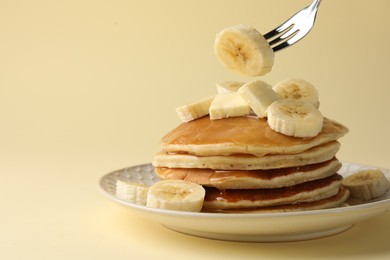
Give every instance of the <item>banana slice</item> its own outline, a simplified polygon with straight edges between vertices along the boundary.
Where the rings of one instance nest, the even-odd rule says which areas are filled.
[[[363,170],[356,172],[349,176],[343,179],[342,183],[346,188],[350,190],[351,196],[359,199],[366,200],[370,200],[379,197],[387,192],[390,188],[390,184],[389,182],[381,170],[377,169],[369,169],[367,170]]]
[[[132,182],[122,179],[118,179],[116,183],[116,196],[119,198],[136,204],[145,206],[146,204],[147,199],[148,187],[142,184],[140,184]]]
[[[225,118],[242,116],[246,115],[250,113],[250,108],[243,98],[236,92],[232,92],[228,93],[221,93],[216,95],[210,106],[209,111],[210,118],[212,120]]]
[[[241,86],[245,84],[245,82],[233,81],[220,81],[222,82],[217,82],[216,85],[217,89],[217,93],[224,93],[237,92],[237,91]]]
[[[323,122],[323,117],[319,110],[309,103],[293,100],[284,99],[273,102],[268,108],[268,118],[267,120],[270,128],[276,131],[289,136],[300,137],[313,137],[317,135],[322,130]]]
[[[318,109],[319,107],[319,97],[318,92],[313,84],[303,79],[299,79],[291,78],[292,79],[287,79],[280,82],[276,84],[273,88],[276,93],[283,99],[290,99],[309,102]]]
[[[214,50],[217,57],[224,65],[224,66],[245,76],[260,76],[270,72],[274,63],[274,52],[264,37],[255,28],[243,25],[233,26],[235,27],[226,28],[217,34],[214,46]]]
[[[273,91],[272,87],[265,82],[261,80],[257,80],[248,83],[242,86],[238,91],[238,92],[257,116],[262,118],[267,116],[267,110],[270,105],[275,101],[279,99],[279,96]]]
[[[215,96],[210,96],[198,101],[182,106],[176,108],[176,111],[180,119],[184,122],[188,122],[204,116],[208,114],[211,103],[213,101],[214,97]]]
[[[205,189],[201,185],[194,183],[181,180],[162,180],[152,185],[149,189],[147,200],[147,206],[155,208],[184,211],[197,212],[201,211],[203,205],[205,194]]]

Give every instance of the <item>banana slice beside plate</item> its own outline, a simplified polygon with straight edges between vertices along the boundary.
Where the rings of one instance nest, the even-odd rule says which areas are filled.
[[[366,201],[374,199],[379,197],[386,193],[390,189],[390,185],[389,181],[381,170],[377,169],[369,169],[363,170],[358,171],[347,177],[343,179],[342,183],[346,188],[350,190],[351,196]]]
[[[148,193],[146,206],[150,207],[163,209],[183,211],[194,212],[200,212],[203,206],[204,199],[205,195],[205,189],[201,185],[194,183],[181,180],[163,180],[158,182],[157,182],[150,187]]]
[[[183,180],[160,180],[149,186],[119,178],[116,182],[116,196],[121,199],[139,205],[156,208],[192,212],[200,212],[203,206],[205,194],[205,190],[201,185]]]
[[[148,186],[147,186],[143,184],[132,182],[125,179],[118,178],[116,182],[116,196],[119,198],[136,204],[145,206],[146,204],[148,190]]]

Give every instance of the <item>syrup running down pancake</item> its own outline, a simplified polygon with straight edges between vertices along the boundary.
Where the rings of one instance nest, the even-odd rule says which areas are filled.
[[[349,197],[350,193],[349,190],[341,186],[338,193],[331,197],[311,202],[306,202],[280,205],[276,206],[264,207],[239,208],[231,209],[213,209],[203,208],[203,212],[226,213],[246,213],[244,214],[253,213],[264,213],[287,212],[315,210],[325,209],[343,206]]]
[[[221,190],[214,188],[206,188],[206,195],[204,203],[204,208],[213,209],[250,208],[253,207],[265,207],[306,202],[311,202],[328,198],[337,194],[341,186],[342,175],[334,174],[334,175],[321,179],[307,182],[288,187],[272,189],[231,189]]]

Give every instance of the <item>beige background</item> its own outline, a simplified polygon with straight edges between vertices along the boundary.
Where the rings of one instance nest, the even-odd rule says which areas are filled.
[[[96,189],[97,180],[105,173],[121,168],[151,161],[161,136],[180,122],[173,108],[216,92],[214,82],[222,80],[251,80],[224,69],[212,53],[215,34],[223,28],[241,23],[254,26],[265,33],[311,2],[307,0],[234,0],[192,1],[167,0],[163,1],[107,0],[98,1],[0,0],[0,173],[2,179],[0,183],[0,258],[6,259],[128,259],[137,255],[139,259],[191,259],[256,259],[317,257],[388,258],[390,253],[386,240],[390,235],[389,213],[365,222],[338,236],[306,242],[273,244],[232,243],[195,238],[175,233],[144,219],[102,197]],[[263,79],[272,84],[289,77],[300,77],[313,82],[319,90],[322,114],[348,125],[350,132],[343,140],[339,156],[341,160],[390,168],[388,135],[390,131],[388,101],[390,93],[389,81],[390,51],[388,47],[390,19],[390,1],[323,0],[314,30],[295,46],[276,54],[275,67]]]

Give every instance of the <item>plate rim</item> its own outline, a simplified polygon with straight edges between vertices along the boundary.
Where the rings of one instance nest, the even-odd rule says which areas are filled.
[[[385,212],[390,211],[390,198],[387,198],[356,205],[351,205],[343,207],[338,207],[334,208],[286,212],[275,212],[253,213],[229,213],[203,212],[190,212],[153,208],[148,207],[129,202],[119,198],[105,190],[102,184],[105,179],[118,172],[128,170],[126,169],[137,167],[153,167],[151,163],[144,163],[141,164],[125,167],[106,173],[98,179],[97,186],[99,191],[106,197],[115,202],[128,207],[150,213],[156,213],[162,215],[166,215],[178,217],[203,218],[216,218],[233,219],[238,217],[241,218],[272,218],[295,217],[300,217],[314,215],[322,215],[346,213],[350,213],[351,211],[372,209],[387,205],[387,203],[389,207],[383,211]],[[389,179],[390,170],[386,168],[365,164],[356,163],[344,161],[339,161],[342,163],[342,167],[351,165],[355,165],[361,168],[374,168],[383,170]]]

